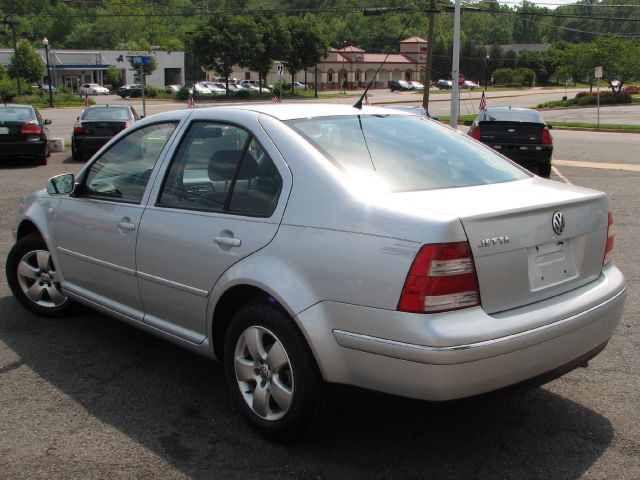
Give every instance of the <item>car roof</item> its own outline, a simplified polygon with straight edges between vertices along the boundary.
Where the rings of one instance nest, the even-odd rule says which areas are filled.
[[[356,115],[364,113],[372,115],[402,115],[404,112],[395,112],[391,109],[372,106],[365,106],[360,110],[350,105],[325,103],[317,103],[313,104],[307,103],[298,103],[292,104],[281,103],[277,104],[260,104],[242,105],[230,107],[210,107],[221,109],[229,108],[253,111],[272,116],[280,120],[285,120],[329,116],[343,116]]]
[[[93,105],[85,107],[85,110],[90,109],[102,109],[106,108],[113,109],[129,109],[132,107],[129,105],[117,105],[105,104],[101,104],[99,105]]]

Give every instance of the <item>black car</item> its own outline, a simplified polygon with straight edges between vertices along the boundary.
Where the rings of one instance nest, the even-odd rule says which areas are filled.
[[[441,79],[436,82],[436,87],[439,89],[446,89],[451,90],[453,84],[451,80],[450,80]]]
[[[46,165],[50,153],[48,143],[48,130],[46,126],[52,123],[49,119],[44,120],[38,110],[31,105],[9,104],[2,104],[0,108],[0,158],[10,158],[29,157],[34,159],[38,165]]]
[[[553,149],[553,140],[550,132],[551,126],[546,124],[541,114],[536,110],[521,108],[498,107],[482,110],[473,123],[464,123],[471,126],[467,134],[482,142],[531,171],[543,177],[548,178],[551,172],[551,160]]]
[[[124,85],[120,87],[116,91],[117,95],[123,98],[130,97],[142,97],[142,92],[143,86],[140,84],[127,84],[129,85]]]
[[[409,82],[402,80],[393,80],[389,82],[389,88],[392,92],[395,91],[404,91],[413,90],[414,88]]]
[[[82,161],[90,157],[119,132],[125,128],[131,125],[140,118],[135,109],[128,105],[94,105],[84,109],[73,129],[72,138],[72,158],[76,161]]]

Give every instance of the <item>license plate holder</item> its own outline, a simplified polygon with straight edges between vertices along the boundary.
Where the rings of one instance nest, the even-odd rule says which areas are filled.
[[[537,291],[569,281],[577,277],[577,270],[571,240],[564,240],[542,244],[528,248],[528,265],[529,279],[531,291]]]

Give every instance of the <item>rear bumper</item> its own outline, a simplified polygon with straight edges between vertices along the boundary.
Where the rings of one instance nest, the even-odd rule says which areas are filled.
[[[76,151],[86,156],[91,156],[114,137],[110,136],[108,137],[75,137],[74,140]]]
[[[571,292],[494,316],[487,315],[479,308],[439,315],[418,315],[329,302],[322,302],[300,314],[298,318],[326,380],[424,400],[449,400],[477,395],[518,384],[562,369],[589,355],[607,342],[621,318],[626,294],[626,285],[623,275],[612,265],[599,279]]]
[[[0,157],[7,158],[7,157],[30,156],[30,157],[43,155],[46,153],[45,144],[43,141],[21,141],[19,142],[0,142]]]
[[[550,164],[553,150],[553,145],[541,145],[495,144],[486,143],[490,147],[514,161],[523,166],[536,166],[542,164]]]

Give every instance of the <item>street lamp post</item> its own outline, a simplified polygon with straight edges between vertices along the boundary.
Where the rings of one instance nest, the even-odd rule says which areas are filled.
[[[47,77],[47,85],[49,92],[49,106],[53,108],[53,101],[52,82],[50,70],[49,55],[49,43],[48,38],[44,37],[42,42],[44,46],[45,50],[46,61]]]

